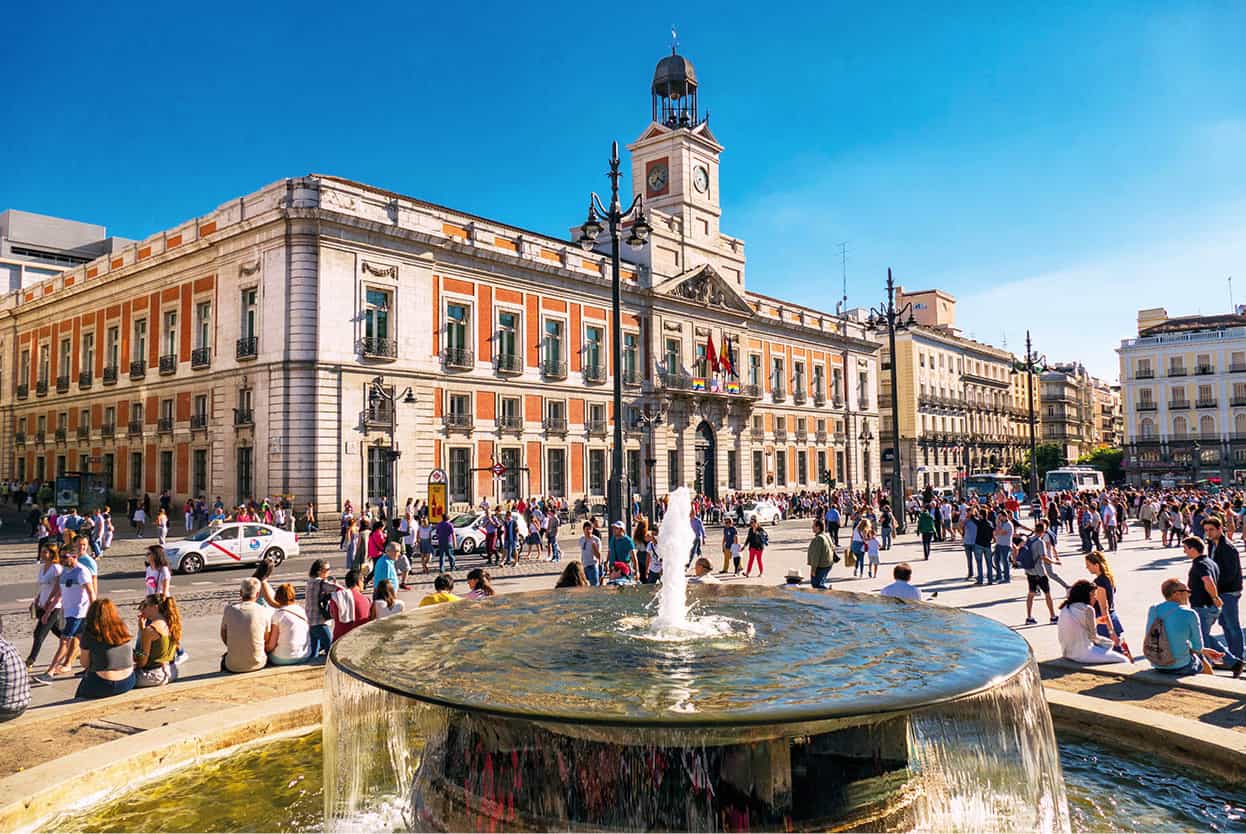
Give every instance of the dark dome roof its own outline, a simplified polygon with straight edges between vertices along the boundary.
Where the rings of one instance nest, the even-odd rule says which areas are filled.
[[[697,86],[696,76],[692,63],[685,58],[672,52],[672,54],[661,59],[656,66],[652,86],[652,93],[672,97],[685,95]]]

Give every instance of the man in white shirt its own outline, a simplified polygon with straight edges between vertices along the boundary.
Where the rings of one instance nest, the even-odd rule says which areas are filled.
[[[1101,511],[1102,523],[1105,530],[1108,541],[1109,551],[1115,551],[1117,548],[1118,536],[1118,524],[1117,513],[1112,500],[1104,499]]]
[[[912,576],[911,566],[907,563],[900,563],[893,569],[893,577],[895,581],[880,590],[879,595],[920,602],[922,598],[920,590],[908,582]]]
[[[693,566],[694,576],[688,579],[688,583],[707,584],[720,584],[720,580],[712,573],[712,565],[707,557],[698,557]]]

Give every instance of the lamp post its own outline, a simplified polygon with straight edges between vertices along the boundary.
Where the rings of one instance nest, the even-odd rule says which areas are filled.
[[[865,487],[865,491],[867,503],[870,501],[870,487],[869,468],[868,464],[870,443],[875,438],[867,421],[863,421],[864,425],[858,438],[861,442],[863,451],[863,463]],[[893,506],[893,516],[896,516],[895,510]]]
[[[1193,479],[1196,489],[1200,479],[1201,457],[1201,444],[1198,440],[1194,440],[1191,447],[1193,456],[1192,462],[1193,474]]]
[[[901,467],[901,445],[899,425],[898,384],[896,345],[896,331],[906,329],[916,323],[913,316],[911,303],[905,303],[898,310],[895,305],[895,285],[890,267],[887,276],[885,305],[870,309],[867,327],[875,332],[886,327],[889,342],[893,452],[891,487],[891,497],[892,509],[895,516],[897,534],[905,533],[905,521],[903,512],[897,512],[898,508],[902,509],[904,501]]]
[[[655,518],[656,502],[656,477],[655,470],[657,461],[654,435],[656,427],[663,423],[663,418],[661,412],[651,412],[647,406],[643,413],[638,415],[635,422],[636,427],[646,432],[648,436],[648,447],[649,455],[646,459],[648,470],[649,490],[646,499],[646,512],[651,520]]]
[[[1036,456],[1036,435],[1034,393],[1034,375],[1043,372],[1047,369],[1047,360],[1045,356],[1035,354],[1033,350],[1030,331],[1026,330],[1026,351],[1024,360],[1014,364],[1013,373],[1025,372],[1027,377],[1028,417],[1030,456],[1030,486],[1028,498],[1032,501],[1038,494],[1038,476]]]
[[[395,405],[399,395],[385,386],[383,376],[377,376],[368,384],[368,406],[370,414],[375,417],[383,404],[387,405],[388,418],[385,422],[388,438],[388,447],[385,451],[387,467],[386,486],[383,497],[389,516],[394,515],[393,503],[389,493],[396,483],[396,463],[401,454],[395,447],[396,417]],[[412,387],[408,386],[400,397],[403,404],[414,404],[416,400]]]
[[[642,196],[638,193],[626,210],[622,209],[619,198],[620,163],[617,140],[612,145],[608,176],[611,188],[610,201],[607,207],[594,191],[590,195],[588,212],[578,243],[586,252],[594,249],[603,230],[609,231],[611,251],[612,285],[611,335],[614,422],[610,480],[608,490],[608,510],[611,522],[620,521],[626,522],[622,490],[624,463],[622,411],[621,286],[620,269],[620,226],[629,220],[633,221],[627,240],[629,247],[638,248],[644,244],[651,230],[644,211]]]

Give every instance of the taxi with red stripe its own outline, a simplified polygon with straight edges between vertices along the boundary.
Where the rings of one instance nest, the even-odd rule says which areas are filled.
[[[196,574],[207,566],[251,564],[266,560],[278,565],[288,557],[299,555],[298,535],[267,524],[256,522],[227,522],[203,529],[184,539],[170,542],[166,545],[165,550],[171,566],[181,574]]]

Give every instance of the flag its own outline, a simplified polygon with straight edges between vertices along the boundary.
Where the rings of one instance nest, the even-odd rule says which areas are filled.
[[[722,369],[733,377],[738,377],[734,364],[733,353],[730,340],[728,336],[724,336],[722,356],[720,357],[719,364]]]
[[[726,384],[726,391],[730,394],[739,394],[741,391],[741,384],[737,381],[728,381]]]
[[[693,391],[698,391],[702,392],[706,390],[706,379],[703,377],[694,377],[691,384]]]
[[[720,368],[719,361],[712,338],[712,333],[707,335],[706,352],[706,360],[709,371],[716,373]]]

